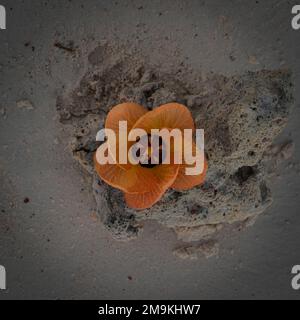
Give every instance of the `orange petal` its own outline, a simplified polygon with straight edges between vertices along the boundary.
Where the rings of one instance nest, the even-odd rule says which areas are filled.
[[[127,121],[127,125],[128,129],[129,132],[140,117],[141,117],[148,112],[145,108],[138,104],[134,103],[122,103],[112,108],[110,112],[108,113],[105,124],[105,128],[113,129],[117,135],[118,131],[119,133],[119,121]]]
[[[128,206],[129,207],[135,209],[141,210],[146,209],[152,207],[155,203],[159,201],[163,195],[165,191],[156,190],[152,190],[154,191],[144,193],[136,194],[125,193],[125,200]]]
[[[127,135],[130,131],[139,118],[148,112],[145,108],[138,104],[134,103],[122,103],[112,108],[108,114],[106,119],[105,126],[106,129],[111,129],[115,132],[116,136],[116,161],[118,165],[125,169],[128,169],[132,166],[129,164],[119,164],[119,154],[127,154],[128,148],[123,149],[119,149],[119,121],[127,121],[127,132],[122,133],[125,139],[127,139]]]
[[[172,129],[176,128],[182,130],[186,129],[190,129],[194,130],[195,128],[193,119],[191,114],[187,107],[183,105],[176,103],[168,103],[157,108],[143,115],[135,124],[133,128],[140,128],[145,130],[149,133],[151,133],[151,129],[160,129],[165,128]]]
[[[158,190],[161,192],[170,186],[174,182],[177,175],[179,169],[179,165],[158,165],[153,168],[146,168],[139,165],[132,165],[129,169],[125,169],[115,164],[108,164],[100,165],[97,161],[96,156],[94,157],[95,169],[96,171],[102,180],[103,180],[110,185],[123,191],[129,193],[138,193],[149,192],[153,190]]]
[[[148,192],[134,193],[126,193],[125,191],[125,200],[128,206],[129,207],[134,209],[141,210],[146,209],[151,207],[160,200],[163,195],[176,179],[178,173],[179,167],[178,165],[172,165],[171,167],[176,170],[174,175],[170,181],[164,186],[158,186],[158,188],[154,188],[150,191]]]
[[[186,175],[185,170],[188,167],[192,167],[194,166],[184,164],[180,166],[179,171],[177,177],[175,181],[170,188],[180,191],[188,190],[198,185],[202,184],[205,180],[206,173],[208,168],[208,165],[206,159],[204,161],[204,169],[202,173],[197,175]]]

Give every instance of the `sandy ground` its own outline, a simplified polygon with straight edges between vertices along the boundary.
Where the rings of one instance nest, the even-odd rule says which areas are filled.
[[[300,31],[291,30],[291,1],[263,1],[147,1],[13,1],[1,0],[7,11],[7,31],[0,30],[0,89],[1,95],[0,112],[0,264],[6,266],[8,291],[0,292],[0,299],[16,298],[21,299],[57,299],[162,298],[166,299],[269,298],[299,298],[299,293],[291,288],[291,267],[300,263],[299,168],[300,151],[299,106],[299,43]],[[193,261],[179,259],[171,253],[178,243],[172,231],[152,222],[145,223],[144,230],[139,239],[128,242],[116,242],[104,228],[95,213],[95,203],[85,173],[74,160],[68,146],[67,130],[60,124],[56,110],[56,98],[66,89],[73,88],[85,72],[88,53],[103,40],[114,41],[131,48],[138,47],[152,64],[172,66],[177,69],[183,61],[204,75],[210,72],[230,75],[250,70],[288,68],[293,72],[295,88],[295,106],[288,125],[278,140],[292,139],[296,145],[293,158],[283,164],[272,186],[274,203],[258,220],[254,226],[240,232],[235,230],[224,238],[218,256],[207,259],[203,258]],[[57,42],[72,50],[57,47]]]

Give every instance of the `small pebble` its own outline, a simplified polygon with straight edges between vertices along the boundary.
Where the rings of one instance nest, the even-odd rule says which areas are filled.
[[[27,100],[20,100],[18,101],[17,102],[17,107],[21,109],[32,110],[34,109],[34,107],[31,101]]]
[[[23,202],[26,204],[30,202],[30,200],[27,196],[26,198],[24,198]]]

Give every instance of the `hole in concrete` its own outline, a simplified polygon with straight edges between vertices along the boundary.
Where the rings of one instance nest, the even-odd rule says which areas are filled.
[[[254,167],[248,166],[244,166],[240,168],[239,168],[235,174],[236,179],[241,183],[243,183],[247,181],[250,177],[255,175],[255,172]]]

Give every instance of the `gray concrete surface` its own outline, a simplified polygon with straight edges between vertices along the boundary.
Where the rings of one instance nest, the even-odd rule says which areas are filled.
[[[75,1],[0,0],[7,10],[7,30],[0,30],[0,176],[0,264],[7,268],[7,291],[0,291],[0,299],[155,299],[223,299],[284,298],[299,299],[300,292],[291,288],[291,267],[300,263],[299,164],[300,155],[299,104],[299,48],[300,32],[291,29],[291,11],[294,1],[263,0],[255,1],[167,1],[99,1],[95,0]],[[174,234],[153,222],[145,222],[145,230],[139,239],[124,243],[114,241],[94,214],[95,206],[91,193],[90,182],[73,159],[67,147],[68,136],[58,120],[55,107],[57,95],[65,88],[72,88],[85,70],[87,53],[103,39],[119,42],[130,48],[138,47],[152,63],[169,65],[175,69],[184,60],[204,75],[208,72],[232,74],[250,70],[288,68],[294,73],[296,103],[289,124],[280,139],[293,138],[296,149],[293,158],[282,166],[278,176],[271,185],[275,200],[271,208],[249,229],[229,234],[221,245],[219,257],[189,261],[180,260],[171,254],[176,242]],[[73,41],[78,54],[72,55],[53,46],[56,41],[64,42]],[[32,102],[34,108],[18,108],[17,102],[24,99]]]

